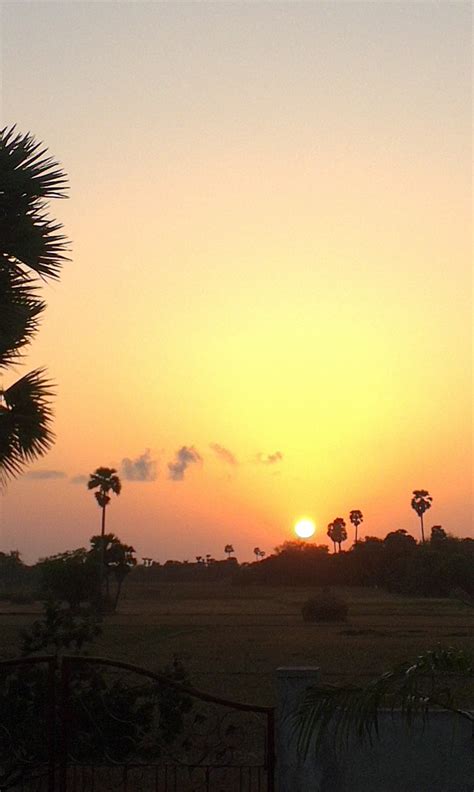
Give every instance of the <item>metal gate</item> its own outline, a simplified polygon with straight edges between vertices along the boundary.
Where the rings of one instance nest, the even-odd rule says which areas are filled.
[[[0,662],[0,792],[130,792],[274,792],[274,708],[241,704],[195,690],[164,675],[131,664],[96,657],[49,656]]]

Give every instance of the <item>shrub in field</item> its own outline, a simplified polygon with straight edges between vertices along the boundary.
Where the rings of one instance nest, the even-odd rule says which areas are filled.
[[[303,620],[309,622],[330,622],[347,621],[348,609],[347,602],[328,591],[323,591],[321,594],[311,597],[303,604],[302,611]]]

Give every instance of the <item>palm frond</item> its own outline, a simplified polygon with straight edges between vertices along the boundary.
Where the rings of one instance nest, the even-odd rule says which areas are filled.
[[[30,342],[38,327],[38,318],[45,307],[45,303],[37,295],[37,288],[31,279],[19,267],[9,264],[0,259],[0,368],[8,366],[21,354],[20,350]]]
[[[8,479],[19,475],[26,464],[43,455],[51,446],[54,440],[54,435],[51,428],[52,413],[49,400],[53,393],[52,382],[46,378],[44,369],[37,369],[27,374],[3,392],[0,407],[0,485],[4,485]]]
[[[100,490],[94,494],[98,504],[101,508],[105,508],[110,502],[111,498],[107,494]]]
[[[33,270],[43,278],[58,278],[62,264],[67,260],[68,240],[62,232],[62,225],[49,219],[47,212],[47,199],[66,197],[67,178],[54,159],[46,155],[46,150],[29,134],[24,135],[16,134],[14,128],[0,130],[0,226],[1,254],[6,261],[21,264]]]
[[[99,488],[104,493],[111,491],[118,496],[121,491],[121,482],[118,476],[115,468],[99,467],[91,474],[87,485],[88,489],[94,489]]]
[[[306,757],[310,750],[319,750],[325,735],[330,734],[335,745],[340,747],[347,744],[351,738],[371,741],[378,735],[379,723],[379,712],[382,708],[399,709],[404,721],[410,726],[417,717],[426,720],[430,710],[436,707],[449,710],[474,723],[474,716],[460,707],[456,693],[456,680],[474,679],[474,663],[470,656],[460,650],[439,648],[422,654],[412,663],[406,662],[362,687],[348,685],[339,687],[328,685],[309,688],[300,706],[292,717],[298,741],[298,749]]]
[[[68,249],[68,241],[65,235],[61,234],[62,224],[49,220],[44,213],[32,212],[23,215],[17,211],[14,216],[6,215],[0,218],[0,237],[2,241],[2,257],[11,262],[20,263],[33,270],[43,278],[57,279],[62,266],[68,259],[65,253]]]
[[[21,134],[16,132],[16,125],[10,128],[6,127],[0,130],[0,169],[1,179],[0,206],[7,195],[16,196],[29,203],[35,201],[39,198],[49,199],[66,197],[67,185],[67,178],[57,162],[51,156],[47,156],[47,149],[29,133]]]

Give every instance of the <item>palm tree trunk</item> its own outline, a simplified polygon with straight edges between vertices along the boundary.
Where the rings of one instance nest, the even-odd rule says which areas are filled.
[[[100,564],[100,595],[102,599],[105,567],[105,516],[106,504],[102,508],[101,535],[101,541]]]
[[[425,542],[424,529],[423,514],[421,514],[420,517],[421,527],[422,543],[424,543]]]

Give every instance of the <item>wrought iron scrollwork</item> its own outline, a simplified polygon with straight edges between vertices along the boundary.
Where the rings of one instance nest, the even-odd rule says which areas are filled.
[[[22,788],[28,782],[30,790],[42,789],[50,774],[54,735],[54,702],[55,698],[54,679],[56,660],[52,657],[38,659],[23,658],[16,661],[4,661],[0,663],[0,791]]]
[[[89,792],[155,792],[229,792],[273,790],[272,755],[272,713],[270,709],[239,704],[196,691],[162,675],[122,663],[97,658],[65,657],[57,668],[54,658],[39,658],[7,667],[0,663],[0,789],[30,792]]]

